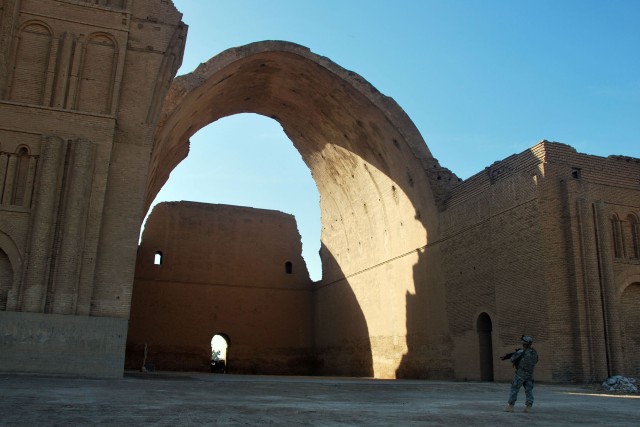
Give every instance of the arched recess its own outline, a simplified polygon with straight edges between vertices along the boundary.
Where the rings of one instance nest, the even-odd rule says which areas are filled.
[[[0,310],[6,310],[11,307],[11,290],[15,288],[16,283],[20,275],[22,262],[22,258],[17,247],[11,238],[6,234],[0,231]]]
[[[335,373],[392,377],[402,358],[423,365],[429,356],[404,357],[412,351],[408,337],[421,337],[414,347],[438,349],[425,345],[425,337],[446,334],[446,328],[440,294],[435,287],[438,278],[425,266],[432,265],[423,253],[429,242],[437,239],[437,214],[454,176],[434,159],[413,123],[393,100],[381,94],[361,77],[294,43],[267,41],[227,50],[201,65],[191,74],[179,77],[174,81],[166,98],[154,142],[145,202],[148,208],[174,167],[188,155],[189,138],[203,127],[221,118],[238,113],[257,113],[278,121],[309,168],[320,193],[322,282],[316,291],[316,338],[321,366],[323,358],[330,359]],[[417,289],[429,289],[434,292],[429,297],[411,298],[413,305],[429,315],[426,323],[423,315],[410,316],[408,300],[418,293]],[[392,340],[398,354],[389,354],[387,342]],[[378,337],[376,344],[371,344],[370,336]],[[328,348],[342,349],[331,354]]]
[[[53,32],[45,23],[38,21],[29,21],[20,29],[15,50],[15,56],[9,95],[9,99],[13,101],[40,105],[45,103],[44,96],[46,88],[47,73],[52,45]]]
[[[29,197],[24,197],[31,194],[34,177],[29,172],[32,157],[30,155],[28,147],[24,146],[20,146],[17,151],[16,170],[14,182],[14,189],[11,200],[12,205],[24,206],[28,207],[30,203]],[[35,165],[33,165],[31,169],[35,169]]]
[[[97,33],[90,36],[87,41],[83,58],[79,84],[79,89],[77,97],[77,109],[81,111],[85,111],[104,114],[110,113],[116,69],[118,62],[118,49],[115,39],[110,35],[101,33]]]
[[[492,331],[492,322],[490,316],[486,313],[482,312],[478,317],[476,324],[476,328],[478,336],[479,342],[480,377],[481,381],[494,381],[493,356]]]
[[[624,367],[624,375],[632,377],[636,377],[640,376],[640,365],[637,353],[640,346],[640,280],[628,285],[621,295],[621,315],[622,323],[621,327]]]
[[[640,258],[640,222],[637,217],[635,213],[628,213],[625,223],[625,228],[624,232],[625,236],[624,239],[627,257],[631,259],[636,259]]]
[[[611,231],[613,251],[615,258],[620,258],[624,257],[624,245],[621,222],[618,215],[614,213],[610,218],[611,224]]]

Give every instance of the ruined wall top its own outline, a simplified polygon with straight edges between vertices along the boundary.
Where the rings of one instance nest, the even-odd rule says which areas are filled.
[[[557,142],[542,140],[537,144],[522,152],[497,161],[459,184],[452,192],[452,196],[447,203],[447,208],[457,205],[472,197],[476,196],[487,190],[490,186],[500,181],[510,179],[520,173],[528,173],[537,174],[544,178],[547,165],[563,165],[566,169],[566,178],[577,177],[594,182],[613,183],[618,186],[640,189],[640,182],[637,178],[640,174],[640,159],[626,156],[611,155],[607,157],[579,153],[576,149],[569,145]]]
[[[160,203],[155,206],[145,225],[139,250],[136,271],[136,279],[166,280],[183,283],[208,283],[213,281],[218,284],[246,286],[296,288],[309,289],[311,282],[302,254],[301,239],[293,215],[271,210],[234,206],[181,201]],[[161,256],[161,260],[155,260],[155,256]]]

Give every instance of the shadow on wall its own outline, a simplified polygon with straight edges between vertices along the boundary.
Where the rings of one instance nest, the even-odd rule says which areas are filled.
[[[185,241],[172,238],[172,223],[159,221],[157,215],[170,204],[157,206],[147,222],[138,254],[135,283],[133,288],[129,330],[126,353],[126,369],[138,370],[147,362],[157,371],[211,371],[211,328],[224,332],[233,338],[233,350],[227,358],[229,372],[235,374],[309,375],[334,375],[372,377],[374,373],[369,330],[361,307],[349,283],[334,257],[326,247],[322,246],[323,262],[332,266],[332,277],[341,278],[327,284],[317,284],[292,290],[228,282],[211,274],[207,276],[210,283],[195,282],[184,271],[171,268],[179,261],[163,251],[161,263],[156,260],[159,247],[169,247],[168,243]],[[176,247],[172,249],[175,254],[192,253],[188,248]],[[229,270],[235,271],[233,266],[227,265]],[[283,272],[290,267],[285,263]],[[193,243],[194,237],[186,241]]]
[[[323,246],[323,281],[313,292],[315,312],[314,353],[318,359],[317,371],[324,374],[393,377],[402,354],[406,348],[404,341],[404,294],[416,291],[407,303],[408,358],[416,360],[405,366],[408,371],[426,371],[426,335],[434,331],[442,335],[442,297],[430,298],[430,306],[423,305],[427,291],[437,290],[434,282],[428,282],[424,259],[418,261],[416,285],[412,283],[411,270],[415,250],[426,243],[421,234],[428,230],[430,238],[437,235],[437,203],[457,179],[451,172],[439,166],[408,116],[392,99],[381,94],[360,76],[294,43],[267,41],[229,49],[201,65],[191,75],[175,78],[162,110],[166,118],[157,129],[147,190],[147,207],[167,180],[172,169],[188,154],[188,139],[204,125],[233,114],[251,112],[273,118],[279,123],[311,171],[320,194],[323,226],[332,228],[334,223],[340,230],[322,237],[334,251],[351,251],[351,255],[331,253]],[[444,359],[439,337],[435,339],[432,360]],[[433,316],[432,324],[421,323],[420,316]],[[342,255],[342,266],[335,260]]]
[[[418,261],[413,268],[413,276],[415,288],[415,294],[406,293],[406,326],[407,334],[406,338],[407,352],[402,358],[396,372],[396,378],[427,379],[451,379],[455,376],[451,357],[452,343],[446,329],[446,314],[443,303],[444,299],[437,278],[437,249],[428,247],[416,251],[418,255]]]
[[[343,278],[326,284],[321,282],[314,288],[315,330],[315,347],[316,367],[315,371],[317,375],[370,377],[374,376],[369,330],[362,310],[347,279]],[[322,244],[321,251],[323,262],[332,265],[335,273],[334,277],[344,277],[344,273],[339,268],[337,262],[327,247]]]

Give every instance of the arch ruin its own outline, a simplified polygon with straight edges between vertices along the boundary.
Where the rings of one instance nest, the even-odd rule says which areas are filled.
[[[568,145],[542,140],[531,148],[495,162],[462,183],[434,159],[415,126],[399,106],[360,77],[301,46],[289,42],[265,41],[226,50],[187,75],[174,79],[183,57],[187,28],[173,2],[165,0],[0,0],[0,253],[4,253],[0,321],[0,368],[9,371],[119,377],[123,372],[137,254],[152,257],[159,248],[137,247],[143,214],[176,165],[188,154],[189,138],[206,124],[235,113],[254,112],[277,120],[309,168],[320,193],[323,280],[307,291],[295,267],[288,276],[284,259],[273,263],[285,279],[261,290],[267,303],[277,288],[301,293],[276,310],[295,306],[309,327],[302,332],[290,321],[283,354],[302,342],[321,373],[396,378],[482,379],[482,371],[493,373],[496,380],[508,380],[512,370],[494,357],[511,350],[521,334],[533,335],[542,361],[536,375],[540,381],[598,382],[612,374],[638,375],[638,357],[627,351],[623,340],[638,321],[632,309],[637,302],[639,277],[640,159],[624,156],[597,157],[580,153]],[[479,313],[490,313],[491,340],[481,340],[476,324]],[[278,212],[282,230],[294,230],[292,218]],[[287,257],[297,265],[296,242],[289,241]],[[244,343],[234,335],[234,355],[241,355]],[[207,340],[211,329],[227,330],[213,323],[203,333]],[[171,266],[169,247],[161,268]],[[193,205],[188,209],[206,211],[213,208]],[[256,218],[257,212],[246,211],[246,219]]]
[[[351,357],[355,360],[370,359],[371,367],[360,374],[392,377],[403,356],[409,352],[405,337],[423,328],[421,314],[413,324],[407,324],[407,298],[416,294],[415,271],[423,271],[421,279],[435,286],[436,276],[425,266],[429,241],[437,238],[437,204],[453,175],[438,165],[412,122],[393,100],[384,96],[359,76],[296,44],[278,41],[267,41],[227,50],[201,65],[192,73],[176,78],[168,93],[155,138],[145,203],[149,205],[174,168],[188,153],[189,138],[204,126],[226,116],[247,112],[260,114],[278,121],[310,170],[319,192],[322,227],[322,280],[315,292],[317,305],[322,307],[314,320],[319,346],[327,352],[341,342],[341,358],[345,358],[343,347],[358,349]],[[429,334],[419,333],[417,348],[425,348],[428,336],[444,335],[447,324],[435,292],[429,299],[420,295],[422,307],[431,317]],[[341,330],[343,313],[362,311],[362,324],[352,330]],[[418,364],[407,369],[413,372],[434,368],[427,353],[410,358]],[[371,293],[390,303],[381,308],[379,300],[370,298]],[[346,292],[353,295],[348,299],[338,296]],[[336,354],[324,354],[323,358],[334,359]],[[378,338],[371,344],[370,336]]]

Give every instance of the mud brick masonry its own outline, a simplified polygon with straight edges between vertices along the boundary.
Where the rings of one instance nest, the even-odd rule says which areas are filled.
[[[511,367],[497,356],[513,350],[521,333],[533,334],[541,359],[536,378],[556,382],[592,382],[614,375],[640,376],[640,159],[621,156],[597,157],[579,153],[569,145],[546,141],[493,164],[463,182],[437,162],[405,111],[358,75],[303,47],[289,42],[259,42],[221,52],[189,74],[177,77],[188,29],[170,0],[0,0],[0,371],[120,377],[125,367],[138,370],[145,359],[161,370],[208,370],[211,335],[220,333],[229,339],[229,367],[235,373],[303,374],[500,381],[510,378]],[[320,194],[322,280],[312,283],[301,255],[301,244],[294,217],[279,212],[185,201],[156,205],[138,242],[142,219],[173,168],[189,154],[189,138],[208,123],[245,111],[265,115],[279,122],[310,170]]]

